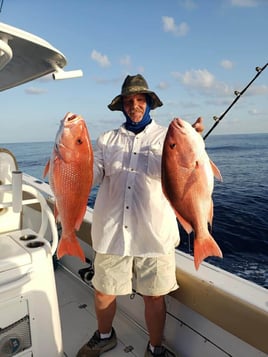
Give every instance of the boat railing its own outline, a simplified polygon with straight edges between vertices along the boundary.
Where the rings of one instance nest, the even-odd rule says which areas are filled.
[[[51,231],[51,235],[52,239],[51,245],[52,255],[54,254],[57,248],[58,240],[58,233],[56,225],[54,216],[51,210],[42,194],[35,188],[29,185],[22,184],[22,171],[12,171],[12,183],[8,184],[0,184],[0,193],[4,193],[7,192],[11,193],[11,199],[4,202],[0,202],[0,210],[2,209],[11,208],[14,213],[20,214],[22,211],[22,205],[28,205],[38,203],[41,208],[41,217],[42,215],[41,224],[39,230],[37,233],[40,236],[44,237],[49,223]],[[25,192],[31,195],[31,198],[23,199],[23,193]]]
[[[11,48],[8,44],[8,37],[6,36],[2,36],[2,38],[0,38],[0,70],[1,70],[9,63],[13,56],[13,52]]]

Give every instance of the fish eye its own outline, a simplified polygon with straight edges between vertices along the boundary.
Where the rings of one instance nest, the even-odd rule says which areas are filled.
[[[76,141],[78,145],[81,145],[83,142],[81,138],[78,138],[77,141]]]
[[[170,148],[173,149],[177,146],[175,145],[177,144],[173,143],[171,145],[170,143]]]

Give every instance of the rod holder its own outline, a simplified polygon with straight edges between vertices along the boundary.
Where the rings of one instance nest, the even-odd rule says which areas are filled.
[[[82,77],[83,75],[83,74],[82,70],[65,71],[62,69],[56,66],[55,71],[52,75],[52,78],[55,80],[68,79]]]

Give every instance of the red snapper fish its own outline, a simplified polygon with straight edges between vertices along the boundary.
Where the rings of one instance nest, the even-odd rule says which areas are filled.
[[[92,147],[85,121],[81,116],[68,112],[60,124],[56,137],[53,150],[50,159],[47,164],[44,171],[44,178],[49,172],[49,183],[55,196],[55,206],[54,211],[55,219],[61,222],[62,228],[62,233],[57,250],[57,257],[60,258],[65,255],[71,255],[79,257],[84,263],[85,255],[77,239],[75,231],[79,229],[85,214],[88,199],[91,189],[93,177],[93,154]]]
[[[214,186],[214,176],[222,181],[222,178],[219,170],[216,166],[209,158],[206,152],[204,140],[198,132],[188,123],[179,118],[175,118],[170,124],[164,142],[162,160],[162,186],[164,194],[169,201],[175,212],[176,216],[184,229],[189,234],[194,230],[194,264],[197,271],[200,264],[206,257],[215,256],[222,257],[222,252],[210,233],[208,229],[208,223],[212,226],[213,214],[213,207],[212,194]]]

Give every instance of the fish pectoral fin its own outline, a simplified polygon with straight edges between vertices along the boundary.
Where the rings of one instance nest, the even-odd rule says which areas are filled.
[[[63,234],[59,242],[59,244],[57,250],[57,257],[59,260],[62,256],[67,255],[75,256],[79,258],[82,262],[85,262],[85,256],[83,251],[74,233],[71,237],[64,237]]]
[[[194,242],[194,264],[197,271],[199,267],[199,266],[204,259],[210,256],[216,256],[221,258],[223,257],[222,252],[218,245],[210,234],[208,234],[208,236],[204,238],[195,239]]]
[[[177,212],[175,211],[176,216],[184,230],[189,234],[193,231],[193,229],[191,225]]]
[[[220,181],[223,181],[223,179],[221,175],[220,171],[216,165],[211,159],[210,162],[214,176]]]
[[[49,160],[46,165],[43,172],[43,177],[46,177],[49,171],[50,164],[50,160]]]

